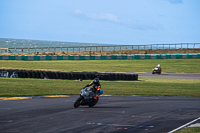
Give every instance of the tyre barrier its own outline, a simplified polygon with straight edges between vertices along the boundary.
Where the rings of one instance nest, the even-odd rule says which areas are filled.
[[[138,80],[138,74],[122,73],[107,73],[89,72],[60,72],[48,71],[28,70],[8,69],[0,69],[0,77],[20,78],[30,78],[47,79],[61,79],[76,80],[80,80],[78,79],[85,80],[93,80],[94,78],[98,78],[101,80],[108,80],[112,81],[119,80],[130,80],[128,81]]]

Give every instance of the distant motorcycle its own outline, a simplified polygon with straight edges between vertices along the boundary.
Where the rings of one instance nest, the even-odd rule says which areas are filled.
[[[153,69],[152,74],[161,74],[161,69],[162,71],[161,67],[160,69],[156,67],[157,68],[152,69],[152,71]]]
[[[85,87],[84,89],[83,87],[80,93],[80,97],[75,101],[74,106],[76,108],[80,106],[81,105],[88,105],[90,107],[94,107],[97,103],[99,99],[99,97],[96,98],[98,99],[95,99],[93,98],[95,94],[93,93],[91,88],[89,87]],[[103,90],[100,90],[100,94],[98,95],[102,95],[103,94]]]

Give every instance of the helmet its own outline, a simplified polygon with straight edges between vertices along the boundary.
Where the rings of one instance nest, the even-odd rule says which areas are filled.
[[[96,84],[100,83],[99,82],[99,78],[96,78],[92,81]]]

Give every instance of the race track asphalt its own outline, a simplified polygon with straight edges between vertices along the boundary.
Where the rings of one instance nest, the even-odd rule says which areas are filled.
[[[73,96],[56,98],[52,97],[32,97],[32,99],[16,100],[0,100],[0,133],[14,132],[25,133],[79,133],[77,132],[86,133],[107,133],[114,132],[119,133],[123,132],[128,133],[166,133],[172,130],[197,118],[200,116],[200,97],[175,97],[153,96],[101,96],[99,101],[95,107],[91,108],[87,106],[82,106],[78,108],[73,108],[74,101],[79,97],[76,95],[71,95]]]
[[[151,73],[136,73],[138,74],[138,78],[164,78],[179,79],[200,79],[200,73],[169,73],[155,74],[154,75]]]
[[[200,73],[167,73],[157,74],[153,74],[150,72],[137,72],[139,73],[135,72],[125,72],[123,73],[132,74],[138,74],[138,78],[164,78],[179,79],[200,79]],[[116,72],[102,72],[105,73],[118,73]]]
[[[0,99],[0,133],[5,133],[9,132],[14,133],[75,133],[79,132],[84,133],[155,133],[166,133],[198,118],[200,118],[200,97],[180,97],[158,96],[101,96],[99,101],[95,107],[91,108],[87,106],[82,106],[78,108],[73,108],[74,101],[80,96],[76,95],[71,95],[67,97],[43,97],[43,96],[19,98],[16,100]],[[138,78],[161,78],[200,79],[200,73],[177,73],[163,73],[160,75],[153,75],[150,73],[138,73]],[[200,120],[196,121],[200,124]]]

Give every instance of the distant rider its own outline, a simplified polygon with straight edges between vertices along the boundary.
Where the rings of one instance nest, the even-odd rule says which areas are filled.
[[[101,84],[100,86],[99,78],[95,78],[91,83],[85,86],[86,87],[88,87],[92,85],[94,87],[92,88],[91,88],[93,93],[96,95],[93,97],[96,101],[98,96],[99,96],[100,92]]]
[[[161,69],[161,67],[159,63],[156,67],[156,69],[157,67],[159,72]]]

